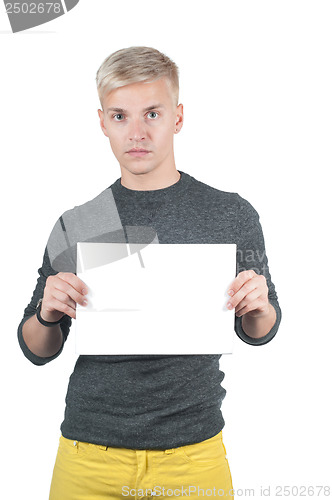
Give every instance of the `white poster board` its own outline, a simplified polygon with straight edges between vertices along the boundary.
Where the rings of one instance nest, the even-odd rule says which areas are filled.
[[[231,353],[233,349],[234,323],[234,310],[230,311],[225,307],[228,299],[227,291],[236,274],[236,244],[151,244],[146,246],[120,243],[101,243],[79,242],[77,246],[77,276],[87,285],[89,292],[87,296],[88,306],[76,305],[76,353],[94,355],[110,354],[115,355],[136,354],[224,354]]]

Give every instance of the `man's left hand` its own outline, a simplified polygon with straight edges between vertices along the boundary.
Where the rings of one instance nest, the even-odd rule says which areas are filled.
[[[230,310],[235,308],[235,313],[238,318],[246,314],[252,317],[259,317],[267,315],[269,311],[268,288],[265,276],[256,274],[255,270],[247,270],[240,272],[230,286],[228,292],[231,298],[229,300],[226,307]]]

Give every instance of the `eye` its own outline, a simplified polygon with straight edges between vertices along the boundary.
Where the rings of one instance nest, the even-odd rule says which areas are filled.
[[[115,120],[116,121],[122,121],[124,117],[125,116],[121,113],[116,113],[118,114],[113,115],[113,117]]]
[[[152,119],[156,119],[158,115],[158,113],[154,111],[150,111],[147,116],[151,118]]]

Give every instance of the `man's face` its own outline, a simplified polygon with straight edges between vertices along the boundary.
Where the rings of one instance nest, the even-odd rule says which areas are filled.
[[[140,82],[121,87],[110,92],[103,100],[103,111],[98,110],[101,127],[105,135],[109,138],[112,151],[119,162],[122,174],[128,175],[149,173],[154,170],[164,174],[175,168],[174,158],[173,141],[174,134],[181,129],[183,121],[183,105],[175,106],[174,98],[169,85],[165,78],[160,79],[150,83]]]

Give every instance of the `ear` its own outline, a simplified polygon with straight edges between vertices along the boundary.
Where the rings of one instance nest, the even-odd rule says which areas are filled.
[[[104,114],[102,110],[98,109],[98,113],[100,121],[100,125],[103,132],[106,137],[108,137],[107,131],[104,124]]]
[[[183,111],[183,105],[181,104],[179,104],[176,109],[176,116],[175,129],[175,133],[178,133],[181,129],[183,125],[183,118],[184,120]]]

